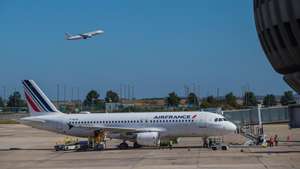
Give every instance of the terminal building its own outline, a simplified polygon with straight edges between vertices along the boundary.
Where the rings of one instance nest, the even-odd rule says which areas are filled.
[[[276,71],[284,76],[283,79],[296,91],[300,93],[300,0],[254,0],[254,14],[257,32],[260,40],[261,45],[269,61],[273,67]]]
[[[300,94],[300,0],[254,0],[254,14],[256,27],[259,39],[262,47],[269,61],[274,69],[279,73],[283,75],[283,79],[297,92]],[[288,108],[289,113],[290,125],[291,128],[300,128],[300,105],[293,105]]]

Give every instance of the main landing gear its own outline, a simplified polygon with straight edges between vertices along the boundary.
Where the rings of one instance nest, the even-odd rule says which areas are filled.
[[[136,142],[134,142],[133,147],[134,148],[141,148],[142,146]]]
[[[129,147],[127,143],[126,144],[126,140],[122,140],[124,141],[118,146],[118,148],[123,149],[128,149]]]

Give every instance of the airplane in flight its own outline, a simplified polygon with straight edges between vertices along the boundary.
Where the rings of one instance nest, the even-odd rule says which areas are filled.
[[[162,143],[168,143],[177,140],[181,137],[202,137],[204,140],[211,136],[220,136],[235,132],[237,127],[231,122],[226,120],[222,115],[214,113],[202,111],[172,112],[168,112],[120,113],[102,113],[66,114],[59,111],[33,80],[24,80],[23,83],[26,101],[30,112],[30,116],[21,119],[22,123],[39,129],[46,130],[67,135],[82,137],[90,137],[95,138],[104,137],[114,139],[120,139],[124,141],[119,146],[128,148],[126,141],[130,141],[134,143],[133,145],[136,149],[141,146],[158,146]]]
[[[94,31],[81,34],[73,35],[68,34],[70,33],[65,33],[65,36],[66,40],[73,40],[86,39],[91,38],[96,35],[102,34],[105,32],[102,30],[98,30]]]

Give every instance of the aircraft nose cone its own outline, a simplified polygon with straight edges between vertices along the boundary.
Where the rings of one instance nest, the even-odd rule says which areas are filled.
[[[236,132],[237,128],[236,125],[231,122],[229,122],[229,124],[227,126],[227,130],[231,132]]]

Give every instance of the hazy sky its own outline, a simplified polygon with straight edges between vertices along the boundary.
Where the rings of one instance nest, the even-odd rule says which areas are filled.
[[[27,1],[1,0],[0,5],[0,54],[1,62],[0,71],[1,75],[0,86],[5,86],[8,92],[14,89],[22,90],[21,79],[34,79],[51,98],[56,98],[56,84],[66,85],[67,91],[67,98],[71,96],[71,88],[80,88],[80,94],[82,98],[89,89],[95,89],[99,91],[102,98],[107,89],[119,90],[120,84],[130,84],[135,86],[135,97],[161,97],[172,91],[176,91],[180,95],[184,94],[183,86],[195,84],[200,87],[201,96],[216,94],[216,88],[219,88],[220,95],[232,91],[237,95],[241,94],[242,89],[245,85],[258,94],[274,93],[279,94],[290,88],[286,85],[281,76],[274,71],[264,55],[259,43],[253,18],[252,0],[191,0],[187,1],[179,0],[160,0],[142,1],[138,0],[84,1],[62,1],[58,0],[38,1],[25,0]],[[64,39],[64,32],[75,34],[98,29],[104,29],[105,34],[92,39],[77,41],[68,41]],[[0,96],[4,95],[1,87]]]

